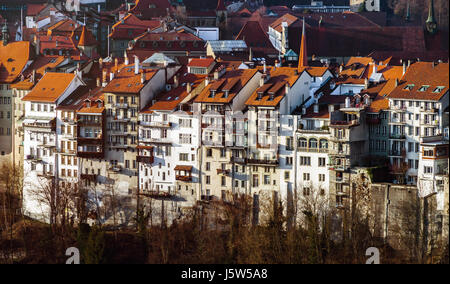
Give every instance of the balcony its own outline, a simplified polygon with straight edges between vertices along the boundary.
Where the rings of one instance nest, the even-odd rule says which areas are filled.
[[[96,126],[101,127],[102,125],[102,121],[99,119],[92,120],[84,119],[79,119],[77,122],[78,125],[81,126]]]
[[[165,138],[141,138],[140,136],[139,141],[142,142],[148,143],[161,144],[172,144],[172,143],[171,139],[167,137]]]
[[[420,110],[421,112],[434,113],[438,113],[439,111],[439,109],[437,108],[432,108],[428,107],[428,108],[422,106],[421,108],[420,106]]]
[[[256,165],[277,166],[279,165],[279,161],[276,159],[247,159],[247,164],[252,165]]]
[[[389,122],[389,124],[406,124],[406,120],[405,119],[395,118],[391,118]]]
[[[146,156],[138,155],[137,158],[137,162],[142,163],[144,163],[153,164],[154,160],[154,157],[152,156]]]
[[[115,106],[113,107],[120,108],[126,108],[124,109],[128,108],[128,104],[126,103],[117,103],[113,105]]]
[[[204,109],[203,111],[202,109],[202,114],[205,116],[211,115],[209,116],[215,116],[224,115],[225,113],[225,111],[223,110],[208,110]]]
[[[330,155],[337,156],[346,156],[350,155],[349,151],[342,150],[330,149],[329,152]]]
[[[246,164],[246,160],[245,158],[237,157],[231,157],[230,162],[233,163],[242,164]]]
[[[176,175],[176,180],[179,181],[186,182],[190,182],[192,181],[192,177],[190,176],[180,175]]]
[[[421,120],[420,123],[421,125],[434,126],[439,126],[439,121],[437,120],[431,121],[433,120]]]
[[[405,134],[391,133],[389,136],[390,139],[401,140],[405,140],[406,138]]]
[[[229,176],[231,174],[231,170],[223,169],[217,169],[217,175],[222,175]]]
[[[122,171],[122,167],[120,166],[111,166],[108,170],[112,172],[116,172],[117,173]]]
[[[65,117],[64,116],[61,120],[66,123],[69,124],[76,124],[76,120],[73,118]]]
[[[407,108],[406,105],[400,106],[395,105],[391,105],[390,108],[391,111],[400,112],[405,112]]]
[[[55,148],[56,146],[56,145],[55,141],[43,141],[39,142],[37,146],[47,148]]]
[[[158,128],[169,128],[173,125],[172,124],[171,122],[161,122],[153,121],[149,122],[143,121],[141,121],[139,122],[140,126],[144,126]]]
[[[77,157],[86,158],[94,158],[99,159],[104,158],[104,153],[103,151],[99,152],[85,151],[81,150],[80,152],[80,149],[77,153]]]
[[[344,126],[348,127],[353,126],[358,126],[360,124],[358,120],[354,119],[356,120],[346,121],[331,121],[330,126],[331,127],[337,127]]]
[[[102,136],[101,134],[96,137],[85,137],[79,136],[77,137],[77,141],[78,145],[102,145],[104,141],[103,140],[103,134]]]
[[[130,121],[130,118],[126,117],[127,118],[123,117],[115,116],[116,117],[112,117],[111,121],[114,122],[119,122],[126,123]]]
[[[80,177],[83,180],[88,180],[92,182],[96,182],[97,176],[96,174],[81,174]]]
[[[346,172],[350,170],[350,166],[348,165],[341,165],[329,164],[329,168],[328,168],[329,170],[338,171],[342,171]]]
[[[302,129],[298,129],[297,132],[301,133],[314,134],[329,134],[330,132],[328,127],[317,128],[313,128],[309,127],[311,128]]]
[[[402,157],[406,156],[406,150],[404,149],[400,150],[393,150],[389,151],[389,155],[392,156]]]
[[[54,176],[56,175],[52,172],[39,172],[38,171],[37,176],[43,178],[48,178],[48,179],[56,177]]]
[[[335,177],[336,178],[332,179],[332,182],[339,183],[349,183],[349,179],[346,177]]]
[[[170,192],[166,191],[149,190],[145,190],[139,194],[147,197],[156,198],[170,198],[174,196],[174,194]]]

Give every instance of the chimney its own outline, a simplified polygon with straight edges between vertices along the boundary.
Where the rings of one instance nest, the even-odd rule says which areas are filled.
[[[206,77],[204,83],[205,81],[205,87],[208,86],[209,82],[209,77],[208,76]]]
[[[329,110],[330,115],[333,111],[334,113],[334,105],[332,104],[329,104],[329,106],[328,104]]]
[[[124,53],[124,63],[126,66],[129,65],[129,61],[126,51]]]
[[[342,73],[343,71],[343,65],[340,65],[339,69],[339,73]]]
[[[373,63],[373,73],[377,73],[377,67],[376,63]]]
[[[40,53],[40,40],[39,36],[36,36],[36,55],[39,55]]]
[[[115,70],[118,71],[118,58],[115,58],[114,62],[115,64]]]
[[[103,60],[101,57],[99,60],[99,66],[100,70],[103,69]]]
[[[110,72],[110,80],[111,82],[114,78],[114,73],[112,72]]]
[[[290,90],[290,87],[288,83],[285,85],[285,93],[288,94]]]
[[[408,64],[407,66],[409,69],[410,63],[411,65],[411,60],[408,60]]]
[[[135,62],[135,71],[134,71],[136,75],[139,74],[139,67],[140,63],[139,59],[135,54],[134,58],[135,58],[134,64]]]
[[[100,78],[97,78],[96,81],[96,86],[99,87],[101,86],[101,83]]]
[[[263,74],[260,79],[260,83],[259,86],[262,87],[265,83],[265,75]]]
[[[145,75],[144,71],[142,71],[141,76],[141,84],[144,84],[145,80]]]
[[[306,107],[302,107],[302,115],[305,115],[306,113]]]
[[[266,74],[267,70],[266,65],[266,61],[264,61],[263,69],[263,73]]]
[[[406,64],[406,62],[403,62],[403,68],[402,75],[404,75],[405,74],[407,69]]]
[[[37,70],[33,69],[31,78],[31,82],[34,83],[36,78],[36,71]]]
[[[188,94],[191,92],[191,85],[192,84],[188,83],[186,85],[186,90]]]
[[[178,75],[175,75],[174,78],[174,88],[177,88],[179,85],[179,80]]]
[[[317,113],[315,114],[319,113],[319,106],[316,102],[316,105],[315,103],[313,109],[314,113]]]
[[[102,87],[105,87],[107,84],[107,72],[105,71],[103,71],[102,78]]]
[[[346,97],[345,100],[345,108],[349,108],[350,106],[350,97]]]
[[[366,89],[370,88],[369,87],[369,82],[368,78],[365,78],[364,83],[365,90]]]

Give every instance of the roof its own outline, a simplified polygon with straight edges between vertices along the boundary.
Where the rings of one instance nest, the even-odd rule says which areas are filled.
[[[441,63],[437,64],[430,62],[416,62],[409,67],[396,88],[389,94],[389,98],[420,100],[429,100],[436,101],[441,99],[449,90],[449,63]],[[421,90],[422,86],[430,86],[425,90]],[[438,91],[436,87],[442,87],[442,89]],[[407,85],[411,87],[410,89],[406,89]]]
[[[87,30],[85,26],[83,24],[82,31],[78,44],[78,46],[94,46],[98,43],[97,42],[92,34],[88,31]]]
[[[312,77],[321,77],[329,70],[328,67],[321,67],[311,66],[307,66],[299,69],[299,73],[306,71]]]
[[[211,47],[214,53],[215,52],[231,52],[238,49],[247,49],[247,46],[245,41],[241,40],[219,40],[215,41],[208,41],[208,43]]]
[[[131,10],[130,8],[130,12],[144,19],[152,19],[150,18],[165,16],[167,13],[167,9],[171,9],[171,4],[170,6],[169,0],[136,0],[136,4]]]
[[[198,75],[194,74],[186,73],[185,67],[181,72],[177,72],[177,76],[179,76],[179,86],[169,91],[164,92],[157,96],[154,103],[149,105],[142,110],[141,113],[150,113],[153,111],[170,111],[175,110],[180,103],[184,101],[189,94],[187,90],[186,84],[191,84],[191,91],[204,81],[206,75]]]
[[[286,85],[292,87],[301,75],[296,68],[286,67],[279,67],[275,69],[269,69],[270,75],[270,79],[262,86],[255,90],[252,94],[247,100],[245,104],[251,106],[269,106],[274,107],[279,104],[286,94]],[[260,96],[260,99],[257,97]]]
[[[215,62],[214,58],[210,57],[206,57],[208,58],[192,58],[189,62],[187,66],[190,67],[201,67],[206,68],[210,66]]]
[[[194,166],[182,165],[175,165],[177,166],[173,169],[176,171],[192,171],[193,167]]]
[[[319,110],[318,114],[314,112],[314,105],[311,105],[311,106],[307,108],[306,113],[301,117],[303,118],[318,119],[329,119],[330,115],[328,105],[339,105],[345,102],[346,97],[352,97],[352,95],[337,95],[325,94],[318,100]]]
[[[154,53],[154,54],[143,61],[142,64],[153,64],[151,63],[160,64],[167,64],[176,63],[174,60],[168,57],[163,53]]]
[[[90,95],[89,90],[90,92],[90,88],[86,86],[82,85],[81,85],[59,104],[56,109],[59,110],[71,110],[75,111],[79,109],[83,106],[84,102],[84,98],[85,99]]]
[[[277,31],[281,33],[282,31],[282,23],[285,22],[287,23],[287,27],[288,27],[295,23],[300,19],[288,13],[285,14],[277,19],[271,24],[270,23],[270,27]]]
[[[253,51],[260,49],[264,50],[265,49],[270,49],[272,52],[275,51],[278,53],[273,46],[269,39],[267,33],[263,29],[258,21],[247,21],[238,34],[235,39],[238,40],[244,40],[248,47],[251,47]]]
[[[9,43],[5,46],[2,44],[0,44],[0,83],[11,83],[15,81],[21,74],[23,70],[28,62],[30,58],[30,43],[26,41],[21,41],[19,42],[13,42]]]
[[[226,71],[222,77],[217,80],[212,80],[202,91],[195,100],[195,102],[202,103],[230,103],[234,98],[251,79],[259,71],[255,69],[238,69],[234,70]],[[214,97],[210,97],[211,90],[215,91]],[[229,96],[225,97],[225,91],[228,91],[228,95]]]
[[[134,65],[130,65],[129,67],[125,67],[115,74],[115,76],[103,90],[104,93],[139,93],[149,80],[152,80],[153,76],[160,70],[146,69],[141,70],[139,74],[134,74]],[[141,82],[141,73],[144,72],[145,79],[143,84]]]
[[[31,92],[22,98],[23,101],[35,101],[42,102],[55,103],[57,100],[64,92],[70,84],[74,79],[76,75],[73,73],[61,73],[47,72],[42,78],[36,85]]]
[[[161,25],[161,20],[142,20],[133,15],[134,14],[129,14],[113,25],[109,37],[116,39],[126,39],[130,40],[135,38],[148,30],[148,29],[153,30]]]
[[[28,4],[27,6],[27,10],[26,15],[29,16],[35,16],[39,14],[47,5],[48,4]]]

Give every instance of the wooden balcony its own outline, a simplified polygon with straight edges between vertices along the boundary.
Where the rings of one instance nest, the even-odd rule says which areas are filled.
[[[93,158],[100,159],[104,158],[104,152],[96,152],[82,151],[78,151],[77,153],[77,157],[84,158]]]
[[[231,174],[231,170],[223,169],[219,168],[221,169],[217,169],[217,175],[222,175],[229,176]]]
[[[137,158],[137,162],[144,163],[153,164],[154,160],[154,157],[152,156],[146,156],[138,155]]]
[[[180,175],[176,175],[176,179],[177,181],[190,182],[192,181],[192,177],[190,176]]]

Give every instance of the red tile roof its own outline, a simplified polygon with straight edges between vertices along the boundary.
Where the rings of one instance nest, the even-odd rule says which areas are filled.
[[[36,85],[29,94],[22,98],[23,101],[33,101],[42,102],[55,103],[57,100],[64,92],[70,84],[74,79],[76,75],[73,73],[59,73],[47,72],[42,78]]]
[[[240,31],[238,35],[236,36],[235,40],[244,40],[249,48],[250,46],[253,52],[263,51],[266,53],[279,53],[273,46],[268,37],[267,32],[265,32],[258,21],[247,21]]]
[[[139,93],[143,87],[147,84],[158,71],[159,70],[149,69],[140,70],[141,73],[135,75],[134,70],[134,65],[129,65],[129,67],[126,67],[120,70],[120,72],[116,73],[113,79],[103,90],[104,93]],[[143,71],[145,75],[144,83],[141,83],[141,74]]]
[[[210,57],[206,57],[208,58],[192,58],[189,62],[187,66],[190,67],[202,67],[206,68],[210,66],[215,62],[214,58]]]
[[[131,40],[145,32],[149,29],[152,30],[160,26],[162,21],[158,20],[142,20],[133,15],[134,14],[129,14],[112,26],[111,32],[109,36],[113,39],[126,39]]]
[[[27,10],[26,15],[29,16],[35,16],[44,9],[47,5],[48,4],[28,4],[27,6]]]
[[[420,100],[427,100],[436,101],[441,99],[449,90],[449,63],[440,63],[436,65],[430,62],[416,62],[409,67],[396,88],[389,94],[389,98]],[[420,90],[422,86],[429,86],[425,91]],[[442,87],[442,90],[438,92],[435,88]],[[407,85],[411,86],[411,89],[406,89]]]
[[[78,44],[78,46],[93,46],[97,45],[97,42],[91,32],[87,31],[86,27],[83,24],[81,35]]]
[[[4,46],[0,42],[0,83],[11,83],[15,81],[21,74],[30,58],[30,43],[26,41],[22,41],[20,42],[12,42]]]
[[[235,70],[227,71],[222,77],[217,80],[212,80],[195,99],[195,102],[202,103],[221,103],[226,104],[231,102],[234,98],[251,79],[258,71],[255,69],[239,69]],[[224,97],[224,88],[229,88],[229,92],[227,97]],[[210,98],[210,91],[215,89],[215,93],[214,97]]]

